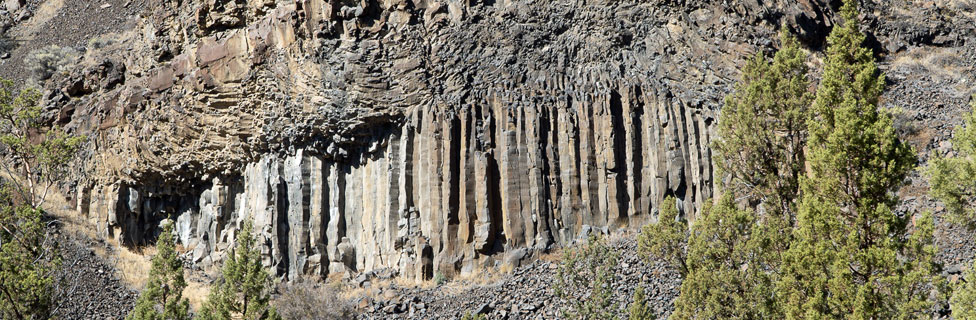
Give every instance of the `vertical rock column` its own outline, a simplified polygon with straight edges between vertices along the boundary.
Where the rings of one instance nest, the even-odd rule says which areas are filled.
[[[116,183],[79,191],[79,211],[87,212],[102,236],[134,240],[151,235],[160,216],[179,216],[181,240],[193,249],[193,262],[219,262],[245,219],[253,219],[266,264],[288,279],[391,268],[405,276],[428,279],[438,272],[450,277],[501,263],[518,265],[527,257],[556,245],[569,245],[591,232],[652,221],[657,207],[666,195],[675,195],[688,218],[713,195],[709,145],[712,111],[684,103],[657,84],[611,80],[599,75],[579,78],[562,77],[541,79],[537,88],[497,88],[463,106],[423,105],[410,108],[401,127],[371,141],[348,158],[338,161],[302,149],[289,156],[266,155],[246,166],[238,179],[213,180],[198,192],[174,198],[175,191],[149,191]]]

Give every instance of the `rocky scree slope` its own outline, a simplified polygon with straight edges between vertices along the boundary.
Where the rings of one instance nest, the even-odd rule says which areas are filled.
[[[454,282],[431,288],[418,288],[391,286],[376,289],[375,298],[363,297],[350,301],[359,307],[359,319],[458,319],[465,314],[484,314],[491,319],[559,319],[569,305],[555,294],[553,274],[559,269],[559,262],[540,258],[517,268],[498,279],[482,285],[465,285],[464,281]],[[644,286],[648,304],[659,318],[666,318],[673,310],[672,301],[679,295],[680,277],[677,271],[662,261],[645,262],[636,255],[636,241],[629,237],[619,237],[608,242],[611,248],[621,253],[620,262],[614,270],[615,275],[610,284],[613,289],[613,301],[617,307],[618,314],[625,314],[637,286]],[[572,296],[585,296],[584,288],[570,288]],[[367,277],[364,281],[383,281],[378,277]]]
[[[69,233],[62,229],[56,229],[51,231],[54,240],[58,245],[62,260],[60,268],[54,274],[54,292],[52,297],[55,302],[53,317],[59,319],[122,319],[134,306],[138,295],[137,291],[127,287],[126,282],[118,277],[118,272],[113,268],[113,263],[102,258],[95,253],[92,248],[101,247],[108,251],[117,249],[106,243],[89,239],[86,235]]]

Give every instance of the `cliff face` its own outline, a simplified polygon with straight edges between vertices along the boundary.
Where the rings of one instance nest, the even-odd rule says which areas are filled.
[[[663,197],[673,194],[688,217],[715,193],[709,148],[720,99],[729,89],[739,63],[757,51],[771,50],[778,25],[785,23],[815,46],[830,25],[829,8],[818,1],[725,2],[721,1],[647,1],[215,0],[165,0],[148,9],[131,30],[115,33],[87,51],[80,67],[52,81],[61,86],[44,94],[48,109],[67,129],[90,136],[70,189],[79,212],[98,224],[100,234],[136,246],[152,240],[162,218],[177,220],[181,241],[192,250],[192,262],[205,265],[220,261],[243,220],[252,217],[265,245],[266,262],[286,278],[388,269],[423,280],[439,272],[449,276],[499,264],[516,264],[552,246],[570,244],[587,233],[651,221]]]

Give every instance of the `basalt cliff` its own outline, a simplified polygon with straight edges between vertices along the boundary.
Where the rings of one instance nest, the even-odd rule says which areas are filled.
[[[785,24],[812,51],[821,50],[839,4],[820,0],[733,1],[523,0],[153,0],[149,2],[113,0],[86,4],[94,12],[122,12],[103,33],[78,37],[78,66],[54,75],[43,88],[43,103],[51,121],[88,138],[63,189],[77,212],[96,224],[98,234],[133,247],[152,243],[162,220],[173,219],[192,263],[203,266],[219,263],[244,220],[253,218],[268,264],[284,279],[389,270],[402,276],[423,280],[438,274],[463,275],[488,267],[519,264],[556,246],[568,245],[590,233],[638,225],[656,219],[656,209],[666,196],[674,196],[687,218],[719,191],[709,149],[723,96],[730,91],[745,58],[776,49],[776,32]],[[917,6],[908,1],[862,1],[872,45],[881,58],[919,46],[960,47],[973,44],[972,7],[956,8],[949,1]],[[896,19],[923,16],[932,12],[932,19]]]

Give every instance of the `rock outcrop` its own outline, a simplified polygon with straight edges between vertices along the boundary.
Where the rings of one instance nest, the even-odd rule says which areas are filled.
[[[554,245],[568,245],[588,233],[651,221],[665,195],[674,195],[689,219],[715,193],[709,148],[720,99],[729,89],[740,62],[756,52],[771,50],[778,26],[785,23],[810,43],[821,41],[832,13],[820,0],[723,3],[714,1],[272,0],[166,0],[149,9],[135,29],[113,35],[115,40],[87,50],[79,68],[52,81],[61,86],[44,93],[49,113],[69,130],[90,136],[70,186],[79,211],[97,224],[101,235],[139,246],[152,240],[162,219],[175,219],[194,263],[205,265],[220,261],[243,219],[254,219],[265,248],[266,263],[286,278],[388,269],[419,279],[468,273],[500,264],[516,265]]]

